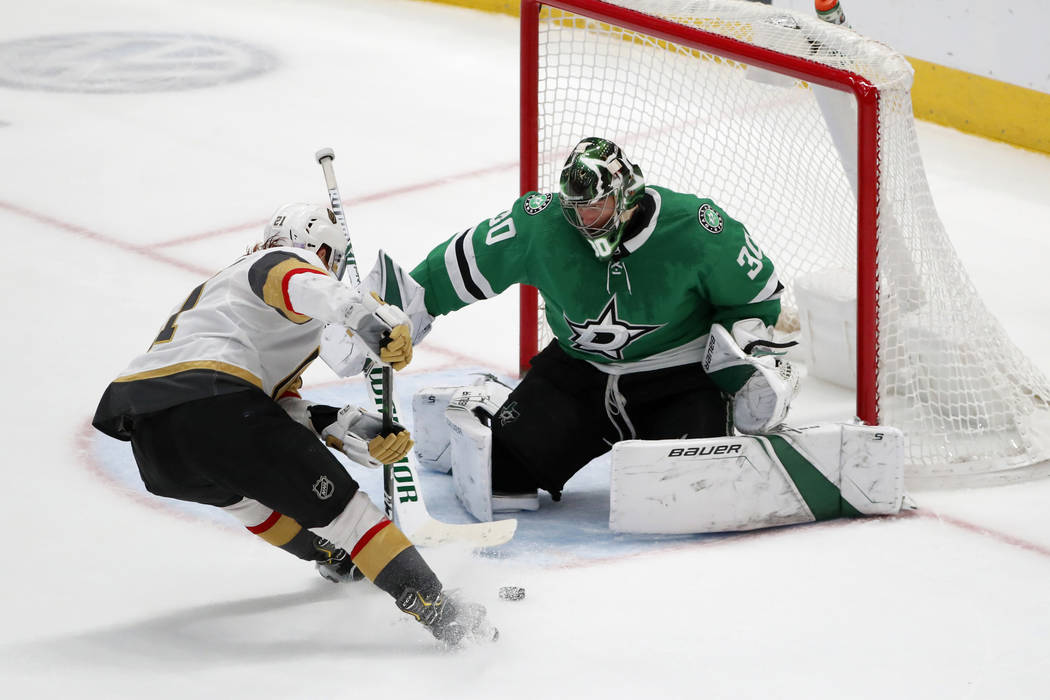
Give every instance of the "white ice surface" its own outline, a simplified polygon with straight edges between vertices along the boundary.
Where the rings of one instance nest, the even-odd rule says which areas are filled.
[[[375,588],[331,586],[302,564],[217,517],[142,493],[125,446],[95,434],[88,422],[105,384],[153,337],[173,302],[243,250],[270,212],[285,201],[325,197],[314,150],[332,145],[360,259],[368,265],[380,246],[410,266],[437,241],[505,208],[517,193],[517,22],[507,17],[401,0],[36,1],[5,6],[0,41],[71,32],[182,32],[231,38],[263,48],[277,58],[274,70],[247,81],[187,91],[126,94],[35,92],[0,86],[0,228],[5,234],[2,359],[10,370],[1,411],[0,520],[5,536],[0,603],[0,698],[640,698],[1050,698],[1050,481],[992,489],[916,494],[921,509],[912,517],[831,523],[742,536],[637,540],[607,533],[602,464],[589,466],[571,483],[564,500],[523,519],[518,539],[486,557],[452,548],[424,552],[444,581],[486,604],[503,633],[498,645],[443,654]],[[1050,258],[1050,158],[920,123],[921,144],[938,209],[987,304],[1039,367],[1050,372],[1045,265]],[[398,386],[403,409],[413,386],[455,380],[478,368],[509,376],[515,368],[516,298],[509,294],[442,320]],[[307,394],[335,402],[360,396],[360,382],[338,382],[320,366],[307,374]],[[813,384],[797,408],[801,417],[848,404],[836,390]],[[444,518],[463,519],[440,477],[427,475],[428,499]],[[497,600],[497,588],[524,585],[528,598],[515,604]],[[373,473],[354,474],[375,493]]]

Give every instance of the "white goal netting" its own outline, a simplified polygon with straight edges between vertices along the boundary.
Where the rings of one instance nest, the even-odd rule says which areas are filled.
[[[566,153],[582,136],[611,137],[642,167],[648,182],[711,197],[745,225],[765,247],[786,286],[784,322],[797,323],[797,286],[842,285],[856,290],[858,237],[857,108],[853,95],[726,58],[566,10],[543,7],[538,30],[537,182],[540,190],[554,188]],[[901,428],[907,437],[907,476],[912,486],[1020,478],[1038,471],[1050,456],[1050,384],[1008,339],[971,284],[935,211],[918,148],[910,97],[912,69],[905,59],[887,46],[811,17],[755,3],[726,0],[622,0],[612,4],[860,75],[878,89],[877,328],[877,393],[880,423]]]

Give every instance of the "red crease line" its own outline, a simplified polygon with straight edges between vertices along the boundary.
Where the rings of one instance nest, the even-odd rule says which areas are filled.
[[[920,517],[938,521],[969,532],[985,536],[1003,543],[1035,553],[1050,557],[1050,547],[1043,545],[963,520],[955,517],[921,509],[910,513],[901,514],[912,517]]]

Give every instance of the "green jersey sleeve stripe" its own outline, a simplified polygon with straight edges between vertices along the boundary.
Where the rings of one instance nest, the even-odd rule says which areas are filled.
[[[476,226],[455,237],[447,246],[444,255],[447,274],[459,299],[467,304],[496,296],[496,293],[478,267],[473,245],[473,236]]]
[[[763,289],[752,299],[747,303],[758,303],[775,299],[779,299],[782,295],[784,288],[780,282],[777,274],[774,270]]]

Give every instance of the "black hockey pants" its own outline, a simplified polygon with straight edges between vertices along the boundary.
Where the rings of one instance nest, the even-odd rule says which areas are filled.
[[[249,497],[295,520],[305,528],[326,526],[342,511],[359,486],[311,430],[295,422],[278,404],[260,391],[248,390],[200,399],[134,419],[131,438],[134,457],[147,490],[156,495],[222,507]]]
[[[591,460],[609,451],[615,442],[627,439],[659,439],[713,437],[727,435],[727,401],[698,363],[658,370],[611,376],[584,361],[570,357],[554,341],[532,359],[532,367],[493,420],[492,480],[494,492],[519,493],[541,488],[558,498],[566,482]]]

